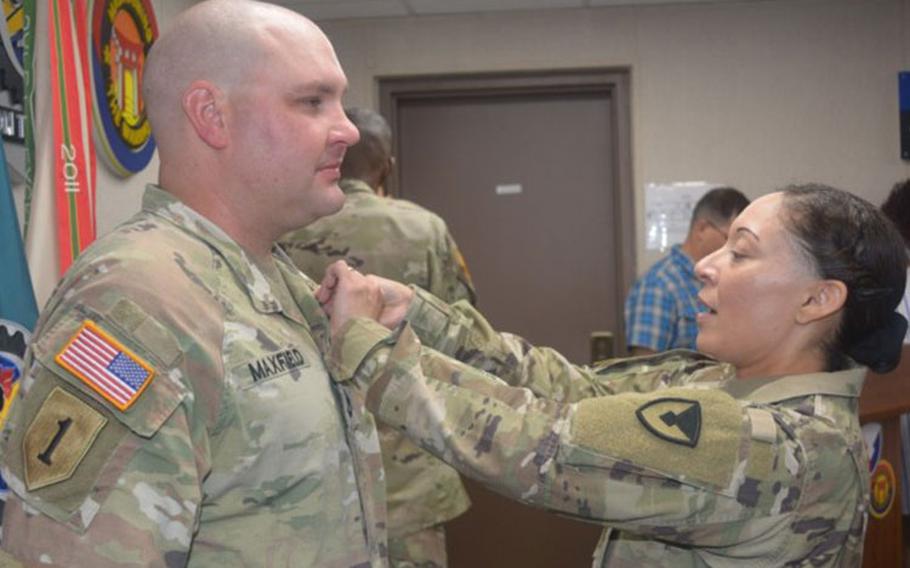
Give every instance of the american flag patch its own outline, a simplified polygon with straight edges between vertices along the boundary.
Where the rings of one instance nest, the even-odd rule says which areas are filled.
[[[128,409],[138,398],[151,381],[155,373],[148,364],[102,330],[92,321],[86,319],[79,330],[56,357],[55,361],[79,378],[121,411]]]

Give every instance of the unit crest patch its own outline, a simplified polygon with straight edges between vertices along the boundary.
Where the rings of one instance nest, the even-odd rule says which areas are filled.
[[[651,401],[636,410],[636,416],[647,430],[659,438],[672,443],[696,448],[700,436],[701,426],[701,407],[699,402],[680,398],[663,398]]]
[[[25,434],[22,448],[24,456],[25,479],[28,490],[33,491],[65,480],[71,477],[107,421],[105,417],[82,401],[56,386],[43,403]]]
[[[95,129],[102,156],[116,173],[125,177],[145,169],[154,153],[155,145],[142,96],[142,75],[149,50],[159,34],[151,0],[94,0],[91,11],[90,43]]]

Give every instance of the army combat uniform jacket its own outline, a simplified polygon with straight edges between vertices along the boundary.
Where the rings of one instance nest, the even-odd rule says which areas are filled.
[[[312,294],[313,284],[280,254],[258,265],[219,228],[159,188],[148,187],[140,213],[83,252],[49,302],[34,336],[18,401],[3,433],[2,472],[11,489],[3,524],[3,549],[31,564],[54,566],[223,566],[340,567],[385,565],[384,493],[377,436],[372,419],[358,400],[333,385],[319,352],[327,345],[328,322]]]
[[[410,322],[391,335],[371,320],[354,319],[341,330],[329,361],[337,376],[367,391],[367,404],[380,420],[398,428],[467,475],[514,499],[609,527],[595,551],[594,566],[741,567],[826,566],[854,567],[860,564],[867,505],[868,477],[856,412],[864,369],[766,379],[734,380],[732,367],[688,351],[606,363],[592,369],[573,366],[552,350],[535,348],[515,336],[495,333],[477,312],[462,303],[452,307],[419,292],[406,319]],[[502,377],[458,363],[420,342]]]
[[[472,283],[459,250],[442,219],[433,213],[408,201],[377,196],[366,182],[346,178],[340,184],[346,195],[345,206],[336,214],[319,220],[282,238],[279,243],[299,268],[313,278],[321,278],[327,266],[340,259],[361,271],[418,286],[449,303],[464,299],[474,302],[475,295]],[[449,520],[463,513],[469,507],[469,500],[457,472],[444,463],[418,448],[409,439],[393,429],[379,424],[379,433],[386,478],[390,538],[397,538]]]

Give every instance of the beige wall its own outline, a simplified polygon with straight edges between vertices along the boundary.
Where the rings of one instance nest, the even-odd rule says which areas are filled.
[[[910,176],[910,163],[900,160],[897,101],[897,71],[910,68],[910,0],[773,0],[757,2],[692,4],[364,20],[327,21],[321,24],[332,40],[351,84],[347,103],[378,107],[378,76],[615,66],[631,68],[633,161],[637,224],[639,272],[656,259],[656,253],[645,253],[643,242],[643,185],[648,182],[702,180],[733,184],[753,197],[790,182],[819,181],[849,189],[878,204],[896,179]]]

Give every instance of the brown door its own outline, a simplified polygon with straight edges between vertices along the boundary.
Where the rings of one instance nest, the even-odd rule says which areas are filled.
[[[440,214],[447,221],[467,260],[478,291],[480,309],[498,330],[516,332],[537,345],[552,346],[576,363],[588,363],[590,332],[598,330],[621,331],[622,299],[631,268],[623,264],[631,258],[630,215],[623,213],[628,196],[620,195],[621,176],[619,126],[615,90],[598,86],[543,88],[538,84],[479,89],[476,84],[462,92],[448,84],[442,91],[413,94],[394,99],[391,110],[399,163],[398,194]],[[601,527],[568,520],[505,500],[473,483],[467,484],[475,505],[467,514],[448,525],[451,567],[514,566],[588,566]]]
[[[466,258],[479,293],[479,307],[497,329],[519,333],[535,344],[552,346],[575,362],[587,363],[590,331],[619,329],[622,308],[617,302],[619,256],[615,234],[615,192],[609,92],[590,93],[475,96],[404,101],[398,108],[400,194],[440,214],[447,221]]]

